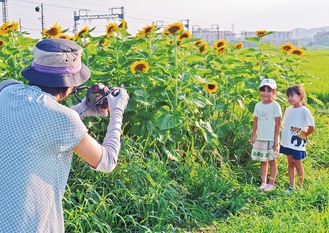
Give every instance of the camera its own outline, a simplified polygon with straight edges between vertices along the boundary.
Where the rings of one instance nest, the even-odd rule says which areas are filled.
[[[86,111],[95,106],[99,106],[104,109],[108,108],[108,101],[106,97],[110,94],[114,96],[115,97],[120,93],[120,89],[116,88],[108,87],[101,83],[96,83],[91,86],[86,86],[78,87],[73,93],[80,103],[81,102],[83,101],[78,97],[78,93],[86,89],[87,89],[86,98],[86,104],[90,107],[84,111]]]
[[[108,95],[104,95],[110,90],[104,84],[100,83],[95,83],[87,90],[86,99],[86,103],[88,106],[92,106],[91,105],[99,100],[101,100],[95,105],[97,105],[104,109],[108,107],[108,102],[107,98],[101,98]]]

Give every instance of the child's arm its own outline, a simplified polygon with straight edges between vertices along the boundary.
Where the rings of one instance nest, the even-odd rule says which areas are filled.
[[[308,128],[305,134],[306,134],[306,139],[308,136],[309,135],[315,130],[315,127],[313,126],[308,126]]]
[[[255,143],[256,139],[256,135],[258,127],[258,117],[255,116],[254,119],[253,125],[252,136],[250,140],[250,144],[253,145]]]
[[[280,129],[281,123],[281,117],[275,117],[275,128],[274,141],[274,145],[273,147],[274,151],[278,150],[279,146],[279,141],[278,141]]]

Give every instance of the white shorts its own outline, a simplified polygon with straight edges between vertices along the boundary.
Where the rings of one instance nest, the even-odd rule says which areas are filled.
[[[253,148],[251,154],[252,159],[255,160],[264,162],[273,160],[277,158],[281,154],[277,151],[274,151],[273,147],[274,145],[274,141],[257,141],[253,144]]]

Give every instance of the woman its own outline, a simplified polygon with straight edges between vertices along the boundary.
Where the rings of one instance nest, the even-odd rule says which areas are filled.
[[[62,205],[62,200],[69,173],[73,151],[91,166],[95,170],[105,172],[111,172],[116,166],[119,152],[122,121],[123,114],[128,102],[129,97],[125,89],[119,89],[119,95],[115,96],[109,94],[108,99],[110,120],[102,146],[86,132],[87,130],[80,117],[108,115],[107,110],[103,111],[97,106],[85,112],[87,106],[84,100],[72,109],[60,104],[75,88],[89,79],[91,72],[81,61],[82,48],[72,41],[63,39],[47,39],[37,43],[34,49],[34,59],[31,65],[25,68],[21,73],[23,77],[29,81],[29,85],[25,85],[16,81],[8,81],[0,84],[0,143],[1,158],[0,163],[0,210],[2,214],[0,221],[0,232],[64,232],[64,225]]]

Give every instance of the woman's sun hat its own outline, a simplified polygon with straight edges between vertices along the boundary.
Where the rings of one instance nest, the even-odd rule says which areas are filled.
[[[277,87],[277,85],[274,79],[263,79],[261,82],[260,86],[258,87],[261,88],[263,86],[268,86],[273,89],[276,89]]]
[[[90,78],[91,72],[89,68],[81,62],[81,58],[83,50],[81,46],[72,41],[64,39],[55,39],[46,39],[38,42],[34,48],[34,59],[31,65],[23,69],[21,73],[24,78],[35,84],[48,87],[75,87],[80,85],[87,81]]]

